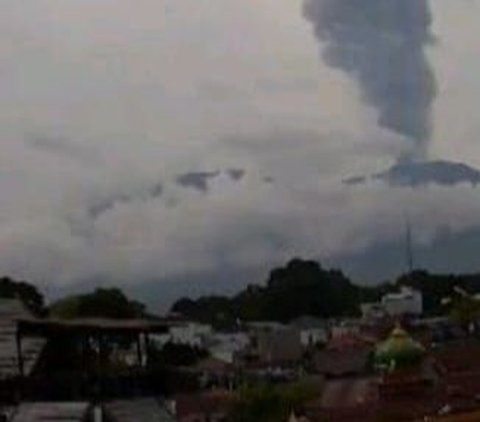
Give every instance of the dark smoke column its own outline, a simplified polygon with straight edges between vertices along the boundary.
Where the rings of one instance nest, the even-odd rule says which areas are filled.
[[[329,66],[343,70],[360,84],[364,101],[377,109],[379,113],[379,125],[414,140],[409,157],[402,158],[419,159],[424,158],[431,132],[431,110],[433,101],[436,95],[436,84],[435,77],[425,54],[426,47],[434,41],[431,31],[432,18],[427,0],[304,0],[304,13],[306,18],[314,24],[316,37],[324,44],[323,57]]]

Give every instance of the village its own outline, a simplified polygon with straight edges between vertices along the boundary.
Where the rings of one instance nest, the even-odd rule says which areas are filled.
[[[356,318],[326,319],[305,315],[286,323],[263,321],[239,321],[228,332],[175,314],[139,319],[120,319],[98,318],[68,319],[35,317],[19,299],[0,299],[0,388],[1,420],[5,422],[76,421],[112,422],[153,421],[204,422],[274,420],[290,422],[339,421],[480,421],[480,341],[475,320],[462,325],[450,316],[424,317],[422,292],[405,287],[385,295],[377,303],[362,303],[360,316]],[[458,295],[467,301],[476,300],[458,288]]]

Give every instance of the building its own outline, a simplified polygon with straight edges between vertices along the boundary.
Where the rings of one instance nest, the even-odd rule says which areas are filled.
[[[368,362],[373,350],[373,343],[371,339],[363,337],[358,334],[351,334],[331,338],[326,347],[316,351],[313,355],[313,368],[316,373],[323,375],[328,378],[338,378],[358,376],[366,374],[368,367]]]
[[[480,413],[480,364],[478,358],[480,351],[480,340],[473,338],[466,340],[454,341],[429,349],[413,339],[405,330],[398,325],[385,340],[378,342],[375,348],[372,361],[376,370],[362,376],[344,376],[334,379],[327,379],[319,398],[305,406],[305,412],[310,422],[327,420],[331,422],[349,422],[355,420],[361,420],[365,422],[390,421],[478,421]]]
[[[423,315],[423,297],[422,293],[406,286],[402,286],[400,290],[401,291],[384,294],[379,302],[365,303],[361,305],[362,320],[370,322],[374,322],[382,320],[386,317],[419,316]]]
[[[226,363],[233,364],[235,359],[236,355],[244,350],[249,346],[250,342],[249,336],[245,333],[240,332],[236,333],[213,333],[205,338],[206,347],[211,356]]]
[[[272,366],[289,366],[294,365],[300,361],[303,355],[303,349],[301,343],[299,330],[286,325],[275,323],[258,323],[250,326],[250,348],[249,353],[257,357],[259,362],[265,365]]]
[[[206,340],[212,333],[212,328],[210,325],[193,322],[187,322],[174,325],[171,327],[167,336],[167,342],[169,341],[175,344],[188,345],[194,347],[204,347]]]
[[[408,287],[403,286],[398,293],[389,293],[383,296],[381,300],[381,303],[388,316],[398,316],[407,315],[418,316],[423,313],[423,298],[422,293]]]
[[[34,337],[30,338],[21,339],[17,337],[17,320],[24,318],[31,317],[30,312],[25,307],[21,301],[16,299],[0,299],[0,401],[11,399],[16,381],[21,375],[30,376],[38,362],[46,343],[44,339]],[[21,366],[20,364],[18,351],[20,347],[23,352]]]
[[[178,395],[175,401],[175,414],[177,422],[221,422],[225,421],[235,403],[236,398],[232,393],[222,390],[214,390],[209,392],[187,395]]]
[[[362,317],[364,321],[370,323],[374,323],[378,321],[382,321],[387,315],[386,309],[382,303],[362,303],[361,306],[361,311]]]
[[[351,336],[358,336],[362,329],[362,321],[357,319],[344,319],[340,321],[332,321],[330,324],[329,334],[331,339],[339,338],[343,338]]]
[[[298,318],[290,323],[291,326],[299,331],[300,335],[300,339],[301,345],[305,348],[316,345],[321,344],[325,344],[328,340],[328,331],[326,322],[317,318],[309,316],[304,316],[299,318]]]

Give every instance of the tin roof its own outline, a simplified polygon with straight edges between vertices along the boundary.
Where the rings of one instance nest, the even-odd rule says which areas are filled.
[[[48,335],[49,333],[70,332],[95,332],[101,331],[138,333],[139,332],[167,332],[168,328],[168,324],[163,321],[159,321],[152,319],[119,319],[97,318],[84,318],[68,320],[62,319],[39,319],[30,317],[28,318],[19,318],[18,321],[19,330],[23,333],[36,333],[42,335]]]

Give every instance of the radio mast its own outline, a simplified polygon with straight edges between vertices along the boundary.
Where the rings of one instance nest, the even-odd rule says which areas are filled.
[[[413,272],[414,266],[413,250],[412,243],[412,236],[410,220],[409,219],[407,215],[406,220],[406,260],[407,268],[410,275]]]

